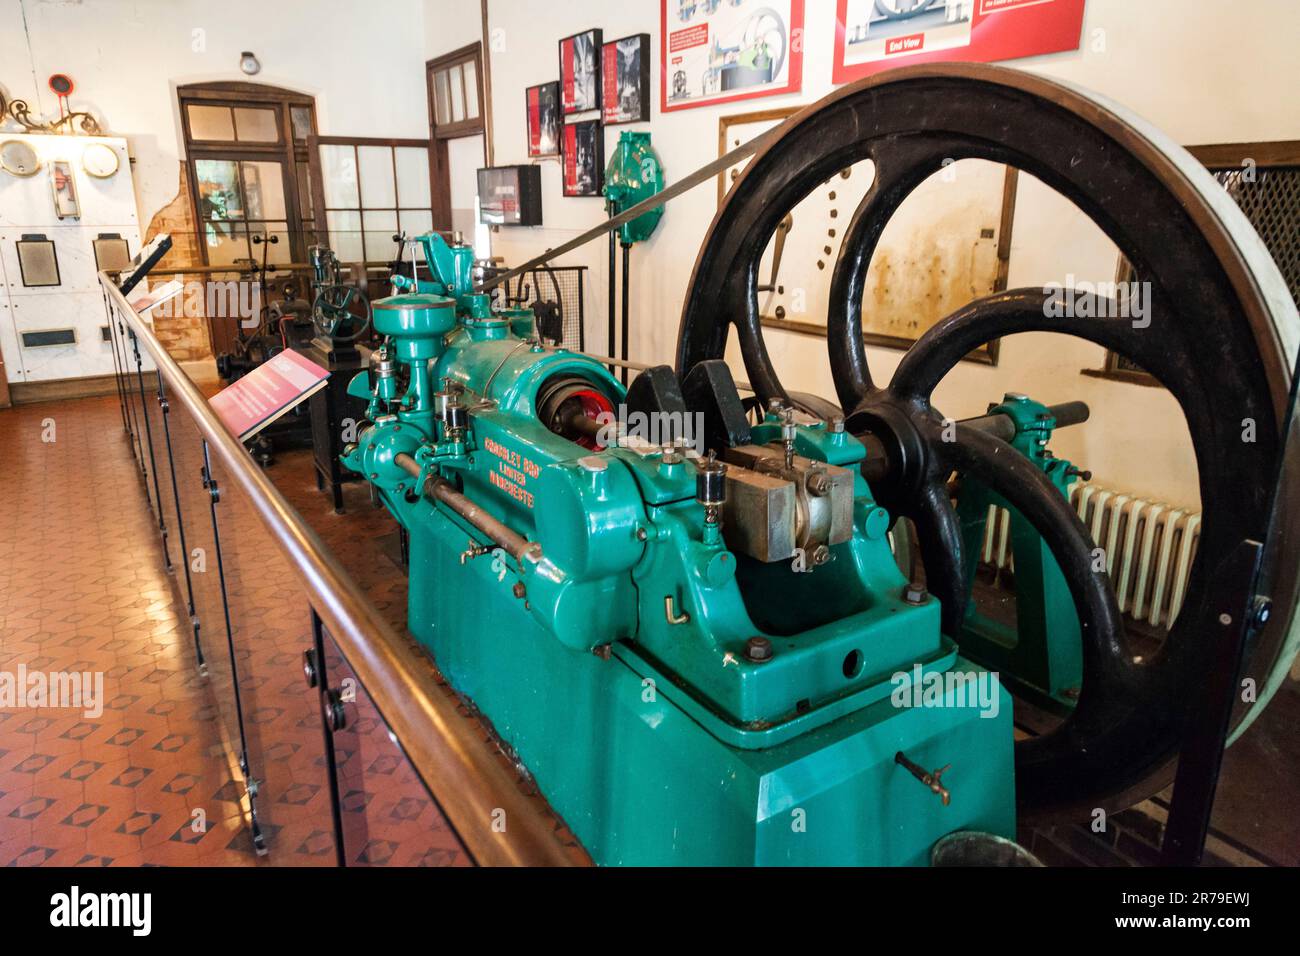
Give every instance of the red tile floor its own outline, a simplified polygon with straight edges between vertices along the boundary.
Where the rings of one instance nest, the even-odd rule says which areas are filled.
[[[0,671],[98,671],[104,673],[104,710],[96,720],[66,709],[0,709],[0,865],[244,864],[254,862],[223,748],[215,710],[193,666],[189,622],[176,612],[171,583],[158,558],[155,520],[147,509],[114,398],[1,410],[0,493],[7,506],[0,510]],[[206,833],[190,829],[195,808],[206,815]],[[42,440],[52,422],[54,442]]]
[[[223,550],[250,760],[259,783],[258,818],[271,852],[259,858],[250,839],[231,697],[235,683],[221,620],[216,574],[192,574],[210,676],[199,677],[194,661],[194,638],[183,606],[184,576],[165,572],[157,528],[114,396],[0,410],[0,493],[7,506],[0,510],[0,671],[100,671],[105,675],[104,715],[93,720],[70,710],[0,708],[0,865],[332,865],[336,858],[317,698],[301,677],[301,651],[311,642],[307,604],[287,566],[227,482],[220,506]],[[344,732],[336,736],[346,858],[359,865],[465,865],[470,860],[362,692]],[[308,452],[284,455],[270,471],[278,485],[339,556],[378,607],[399,628],[404,627],[406,580],[391,558],[393,526],[384,513],[369,508],[364,487],[347,488],[349,515],[337,517],[314,485]],[[171,417],[189,548],[213,543],[206,500],[194,477],[201,462],[200,445],[179,415]],[[159,473],[173,556],[180,561],[166,469]],[[521,776],[520,783],[544,816],[551,812]],[[155,452],[162,456],[161,422],[154,418]],[[50,419],[55,424],[54,442],[41,440]],[[581,860],[575,839],[562,837]],[[194,824],[200,810],[207,828]],[[441,683],[431,663],[430,681]]]

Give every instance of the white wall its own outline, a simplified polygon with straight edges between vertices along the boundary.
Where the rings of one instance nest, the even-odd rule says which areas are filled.
[[[77,84],[70,106],[92,112],[106,130],[128,138],[136,162],[135,177],[141,222],[146,226],[155,212],[177,195],[182,142],[175,93],[176,85],[200,81],[251,80],[314,94],[321,134],[427,138],[428,126],[423,64],[426,41],[421,0],[185,0],[83,0],[74,3],[43,0],[0,0],[0,81],[9,97],[28,100],[45,118],[57,115],[57,99],[45,84],[50,73],[66,72]],[[252,78],[237,68],[243,50],[255,52],[263,70]]]
[[[107,129],[131,142],[142,224],[176,195],[181,147],[174,86],[194,81],[244,79],[236,66],[240,50],[254,50],[264,67],[255,80],[315,94],[321,133],[405,137],[427,136],[424,60],[477,41],[483,32],[477,0],[225,0],[220,4],[198,0],[0,0],[0,82],[9,96],[29,100],[47,117],[58,108],[44,81],[51,72],[68,72],[79,85],[71,106],[94,111]],[[1082,50],[1011,64],[1092,87],[1138,112],[1185,144],[1300,138],[1300,114],[1294,95],[1294,40],[1300,33],[1300,4],[1278,0],[1231,6],[1184,0],[1088,0]],[[666,114],[659,113],[658,0],[555,0],[488,0],[495,162],[525,162],[524,87],[557,78],[557,39],[596,25],[610,38],[641,32],[652,34],[652,122],[607,130],[609,147],[621,129],[650,129],[670,181],[716,158],[718,117],[757,109],[806,104],[829,92],[835,0],[807,0],[803,92]],[[1182,504],[1196,503],[1194,472],[1178,410],[1163,391],[1081,376],[1101,363],[1101,349],[1064,337],[1036,334],[1006,340],[998,369],[962,364],[941,387],[935,399],[948,415],[974,415],[1008,389],[1023,390],[1047,402],[1084,398],[1095,410],[1091,426],[1061,432],[1055,447],[1112,484]],[[633,251],[633,357],[671,363],[683,295],[699,245],[715,210],[715,189],[709,183],[672,203],[655,237]],[[1017,205],[1010,273],[1011,285],[1037,285],[1072,273],[1082,279],[1110,279],[1115,260],[1106,240],[1042,189],[1023,181]],[[556,160],[543,161],[545,227],[498,231],[493,251],[517,263],[603,219],[600,199],[562,198]],[[768,341],[788,386],[830,394],[824,342],[771,331]],[[569,259],[590,264],[589,309],[592,348],[603,348],[606,245],[599,241]],[[880,379],[892,371],[900,353],[872,348],[871,359]]]
[[[1088,0],[1081,51],[1016,61],[1010,65],[1088,86],[1135,110],[1184,144],[1300,138],[1300,115],[1295,96],[1295,38],[1300,35],[1300,6],[1288,0],[1266,0],[1234,6],[1184,0]],[[638,0],[612,4],[598,0],[488,0],[496,164],[526,162],[523,89],[558,77],[556,42],[564,36],[598,25],[609,39],[643,31],[652,34],[652,122],[607,130],[607,149],[622,129],[650,129],[670,182],[717,157],[718,116],[811,102],[831,91],[834,0],[807,0],[803,92],[666,114],[659,113],[659,2]],[[936,403],[952,416],[976,415],[1006,390],[1025,391],[1046,402],[1086,399],[1095,411],[1091,425],[1061,432],[1054,447],[1094,471],[1098,480],[1185,505],[1197,502],[1195,471],[1179,409],[1162,390],[1086,377],[1079,370],[1101,366],[1102,349],[1064,336],[1032,334],[1007,339],[997,369],[963,363],[936,393]],[[672,362],[681,304],[697,250],[716,207],[712,183],[671,203],[656,236],[633,251],[633,357],[648,362]],[[1080,279],[1113,279],[1114,254],[1104,237],[1046,190],[1021,178],[1010,263],[1010,285],[1040,285],[1071,272]],[[589,227],[604,217],[600,199],[563,199],[556,161],[543,161],[544,227],[498,231],[493,251],[516,263]],[[787,386],[832,394],[822,342],[770,331],[767,338]],[[427,58],[475,40],[474,2],[424,0]],[[603,347],[606,245],[599,241],[567,260],[590,264],[590,347]],[[888,377],[901,353],[871,348],[870,357],[878,378]]]

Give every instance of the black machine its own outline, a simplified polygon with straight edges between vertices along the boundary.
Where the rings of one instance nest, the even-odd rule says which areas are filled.
[[[262,261],[251,270],[258,281],[260,306],[257,313],[257,324],[249,334],[241,321],[232,350],[216,355],[217,373],[225,383],[233,383],[287,348],[299,348],[310,342],[313,329],[310,304],[298,296],[298,283],[288,279],[279,288],[280,301],[269,301],[272,290],[267,277],[267,252],[270,245],[278,244],[279,236],[253,236],[253,244],[262,246]],[[297,447],[307,447],[311,441],[311,432],[306,409],[297,407],[261,431],[247,443],[250,451],[264,468],[273,462],[275,452]]]
[[[314,338],[297,348],[304,356],[330,372],[328,384],[309,398],[310,432],[318,490],[330,490],[336,514],[343,512],[342,483],[363,477],[341,468],[339,458],[345,444],[355,439],[355,431],[365,418],[366,401],[347,395],[347,386],[355,374],[369,367],[371,349],[362,342],[371,332],[371,303],[363,286],[342,282],[342,270],[335,254],[324,246],[313,246],[308,250],[313,272],[313,299],[309,312]]]
[[[338,458],[350,432],[364,417],[365,403],[346,395],[347,384],[356,372],[366,368],[369,359],[370,301],[362,278],[347,282],[335,253],[323,246],[313,246],[308,250],[312,272],[309,297],[299,296],[300,282],[290,279],[279,288],[280,300],[268,302],[272,289],[267,277],[266,246],[278,243],[278,237],[253,237],[253,242],[263,247],[263,260],[255,270],[264,304],[259,310],[257,326],[248,334],[241,326],[233,348],[215,358],[219,377],[231,384],[288,348],[293,349],[331,373],[328,385],[253,437],[248,444],[249,450],[264,468],[273,464],[275,453],[294,448],[312,447],[318,488],[330,488],[336,512],[342,510],[341,484],[356,477],[339,469]]]

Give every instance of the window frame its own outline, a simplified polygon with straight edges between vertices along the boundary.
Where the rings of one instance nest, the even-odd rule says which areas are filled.
[[[313,136],[318,129],[315,101],[311,95],[269,85],[239,81],[183,84],[176,89],[196,240],[204,266],[211,266],[203,221],[200,216],[200,201],[196,162],[201,159],[236,161],[276,161],[281,162],[290,262],[305,262],[307,246],[311,244],[308,224],[313,222],[301,207],[297,163],[306,162],[310,171],[309,138],[295,141],[292,119],[293,108],[306,108],[309,112]],[[196,140],[193,135],[189,113],[190,105],[209,106],[269,108],[275,111],[279,140],[273,143],[232,140]],[[246,230],[250,258],[257,264],[260,260],[251,243],[251,234]]]
[[[361,217],[363,251],[369,253],[364,244],[365,212],[394,212],[400,230],[400,213],[404,210],[409,211],[426,209],[430,212],[434,229],[440,228],[437,217],[438,200],[437,175],[431,141],[422,139],[315,135],[309,138],[309,165],[311,180],[314,229],[321,242],[335,246],[330,238],[327,213],[331,211],[353,211],[351,207],[327,207],[325,201],[323,167],[320,146],[353,146],[355,166],[358,172],[357,183],[358,205],[355,210]],[[392,160],[396,206],[366,206],[360,175],[359,147],[389,147]],[[429,156],[428,168],[429,174],[430,202],[428,207],[402,205],[397,183],[396,152],[397,148],[418,148],[426,150]],[[366,262],[386,262],[390,259],[377,260],[367,257]]]
[[[466,46],[436,58],[426,61],[426,79],[431,131],[436,139],[446,139],[485,133],[485,116],[486,112],[481,42],[475,42]],[[457,68],[463,69],[464,63],[474,63],[475,77],[475,87],[478,109],[476,117],[439,124],[437,120],[435,75]],[[462,81],[462,112],[467,115],[466,85]]]
[[[1279,140],[1254,142],[1207,144],[1186,147],[1187,151],[1212,174],[1243,169],[1244,159],[1253,159],[1256,169],[1283,168],[1300,168],[1300,140]],[[1121,356],[1106,348],[1102,367],[1098,369],[1084,369],[1080,371],[1085,376],[1157,388],[1165,388],[1159,379],[1147,372],[1121,367]],[[1132,281],[1133,270],[1122,253],[1118,258],[1115,277],[1117,283]]]

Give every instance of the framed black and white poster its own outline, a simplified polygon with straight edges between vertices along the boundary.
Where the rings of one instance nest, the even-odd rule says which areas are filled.
[[[561,110],[565,114],[576,113],[599,109],[601,104],[601,80],[600,55],[602,44],[602,30],[593,29],[559,40]]]
[[[603,185],[604,160],[603,151],[603,128],[599,120],[589,120],[564,125],[562,129],[563,155],[563,195],[567,197],[600,196]]]
[[[602,119],[608,125],[645,121],[650,119],[649,89],[650,57],[650,34],[640,34],[622,38],[605,43],[602,48]]]
[[[526,103],[528,136],[527,155],[531,157],[556,156],[560,151],[559,133],[560,117],[558,80],[526,88]]]

